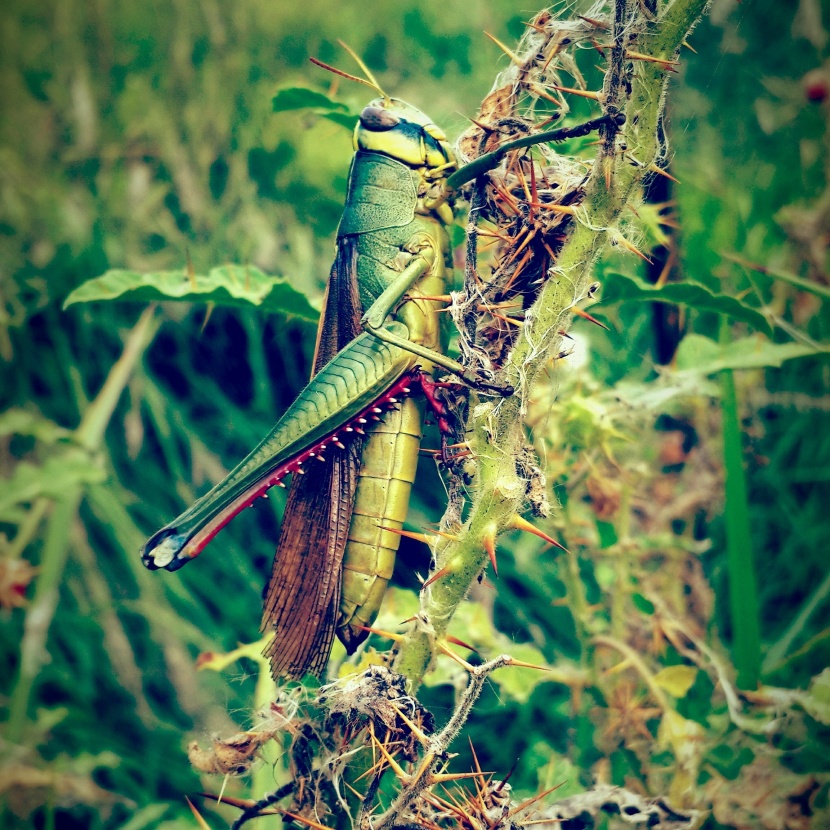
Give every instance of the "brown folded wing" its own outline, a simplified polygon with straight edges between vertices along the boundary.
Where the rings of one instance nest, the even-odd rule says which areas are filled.
[[[279,543],[265,597],[262,631],[273,629],[274,636],[266,650],[274,677],[300,678],[307,673],[319,675],[325,667],[333,639],[339,609],[342,560],[350,523],[362,447],[362,441],[355,439],[343,450],[331,448],[323,462],[307,466],[307,475],[294,477],[289,493]],[[326,293],[323,313],[318,331],[314,365],[315,374],[360,332],[359,320],[362,313],[356,287],[356,253],[350,237],[340,238]]]

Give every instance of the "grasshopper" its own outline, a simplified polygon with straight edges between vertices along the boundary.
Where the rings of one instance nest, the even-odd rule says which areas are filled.
[[[581,133],[559,130],[513,141],[459,169],[444,132],[417,108],[386,95],[360,60],[368,82],[315,61],[327,69],[373,87],[382,95],[363,108],[356,126],[348,190],[318,333],[311,381],[261,443],[229,475],[172,522],[153,535],[142,548],[142,560],[149,569],[176,570],[197,555],[231,519],[292,473],[292,481],[273,567],[265,595],[262,628],[274,632],[267,648],[274,676],[299,677],[323,672],[335,633],[351,654],[368,635],[392,573],[417,462],[425,403],[410,394],[418,384],[438,414],[439,427],[449,428],[431,376],[438,366],[482,390],[508,395],[512,390],[479,377],[442,352],[438,308],[452,264],[447,228],[453,221],[453,194],[462,184],[494,167],[507,150]]]

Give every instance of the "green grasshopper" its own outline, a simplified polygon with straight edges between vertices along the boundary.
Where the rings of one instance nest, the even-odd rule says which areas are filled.
[[[453,192],[464,183],[494,167],[507,150],[585,133],[597,127],[602,118],[577,128],[545,133],[513,141],[459,170],[445,134],[415,107],[385,95],[361,61],[368,82],[322,64],[325,68],[375,88],[381,95],[362,110],[354,134],[355,153],[317,340],[312,379],[268,435],[227,477],[143,545],[142,558],[147,568],[175,570],[194,558],[231,519],[293,473],[279,542],[265,598],[262,628],[274,632],[267,648],[274,677],[319,674],[325,666],[335,632],[350,654],[368,635],[392,573],[416,469],[424,402],[409,395],[419,384],[438,415],[439,427],[448,429],[442,405],[435,396],[432,373],[439,366],[479,389],[507,395],[513,390],[482,379],[442,352],[438,308],[452,264],[447,227],[453,222]]]

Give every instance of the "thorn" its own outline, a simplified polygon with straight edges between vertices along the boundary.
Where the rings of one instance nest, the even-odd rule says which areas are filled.
[[[325,457],[321,454],[319,454],[315,456],[316,460],[317,460],[321,462],[325,462]]]
[[[305,470],[299,465],[298,465],[295,471],[297,474],[304,475],[306,474],[306,470]]]
[[[403,635],[389,632],[369,626],[357,625],[355,627],[359,629],[391,640],[397,643],[401,642],[405,639]]]
[[[511,60],[515,65],[521,68],[523,64],[520,58],[513,53],[508,47],[496,38],[496,37],[485,31],[484,34],[502,50]]]
[[[390,700],[390,705],[419,741],[425,746],[429,743],[429,737],[402,711],[393,703]]]
[[[577,208],[573,206],[550,203],[537,203],[533,207],[549,210],[556,213],[571,215],[577,215]]]
[[[649,62],[664,65],[667,69],[672,69],[678,65],[678,62],[647,55],[635,51],[627,50],[625,56],[631,60]]]
[[[581,15],[576,16],[585,21],[596,28],[604,30],[610,29],[610,25],[600,20]]]
[[[497,577],[498,575],[495,540],[495,534],[491,532],[484,535],[482,541],[483,547],[487,553],[495,574]]]
[[[684,40],[681,45],[685,47],[691,51],[695,54],[698,54],[696,50],[687,42],[689,41]]]
[[[590,91],[573,88],[563,87],[551,84],[550,87],[557,91],[591,99],[600,102],[603,100],[603,96],[601,92]]]
[[[682,183],[680,181],[665,170],[657,165],[652,163],[652,164],[646,167],[646,170],[657,174],[665,177],[679,185]]]
[[[376,525],[382,530],[390,532],[397,535],[413,539],[429,546],[436,540],[436,536],[423,533],[414,532],[388,527],[381,524]]]
[[[536,84],[530,84],[528,88],[531,93],[540,97],[554,104],[558,107],[561,107],[562,101],[548,94],[542,87]],[[553,117],[536,125],[536,128],[540,128],[543,124],[547,125],[558,118],[558,113]]]
[[[468,739],[472,756],[474,761],[475,769],[480,776],[482,772],[478,758],[471,738],[468,735]]]
[[[574,314],[608,331],[610,331],[609,327],[585,311],[576,306],[572,306],[569,310]]]
[[[276,482],[276,486],[278,486],[284,489],[286,488],[286,486],[282,479],[281,479]]]
[[[528,663],[523,661],[518,661],[511,657],[506,665],[513,667],[521,667],[533,669],[548,672],[552,670],[548,667],[535,664]]]
[[[357,422],[364,425],[368,423],[367,419],[362,417],[357,419]]]
[[[215,307],[215,302],[209,301],[206,306],[205,310],[205,314],[202,323],[200,327],[200,335],[204,334],[204,332],[212,315],[212,313]]]
[[[524,810],[528,807],[545,797],[560,787],[561,787],[564,782],[560,782],[560,783],[541,793],[523,802],[509,812],[502,820],[504,821],[515,814]]]
[[[533,534],[565,552],[570,552],[562,544],[552,537],[545,533],[517,514],[512,517],[508,523],[508,527]]]
[[[371,413],[378,414],[382,414],[383,411],[382,408],[376,406],[371,409]]]
[[[443,774],[436,774],[430,777],[430,784],[450,782],[451,781],[463,780],[472,778],[477,779],[484,776],[484,773],[476,772],[471,772],[469,773]]]
[[[503,788],[508,782],[516,770],[519,762],[519,758],[517,757],[507,775],[501,781],[498,787],[493,791],[497,794],[500,793]]]
[[[377,747],[386,760],[390,767],[401,781],[405,781],[409,779],[409,777],[391,755],[389,754],[384,745],[379,742],[376,736],[372,733],[371,738],[373,742]]]
[[[421,587],[421,591],[425,590],[428,587],[439,579],[451,573],[449,566],[445,566],[433,574],[423,583]]]
[[[478,653],[477,649],[463,641],[451,635],[445,635],[444,639],[448,642],[454,644],[458,645],[471,651]]]
[[[433,806],[437,807],[442,810],[448,810],[461,818],[467,824],[472,827],[476,826],[470,815],[463,810],[460,806],[438,796],[434,793],[425,790],[421,797]]]
[[[489,312],[493,318],[501,320],[507,323],[515,326],[520,327],[524,326],[525,322],[524,320],[520,320],[503,315],[495,313],[496,312]]]
[[[287,816],[293,820],[313,828],[316,830],[331,830],[331,828],[307,818],[298,815],[282,809],[281,813],[285,816]]]
[[[199,826],[203,830],[211,830],[210,827],[194,805],[186,795],[185,799],[193,814]]]
[[[447,646],[439,640],[436,640],[436,646],[445,654],[460,664],[466,670],[471,673],[474,671],[473,666],[454,652]]]
[[[365,796],[353,787],[345,780],[341,779],[343,783],[353,794],[360,802],[364,801]]]
[[[242,799],[224,795],[218,795],[206,792],[199,792],[198,796],[208,799],[243,810],[246,810],[258,803],[252,799]],[[264,808],[256,815],[278,815],[281,811],[275,808]]]
[[[267,501],[269,500],[269,496],[267,493],[263,493],[261,497],[263,499]]]
[[[411,391],[410,387],[407,386],[402,388],[402,393],[407,395],[411,393]]]
[[[342,449],[346,449],[345,445],[340,441],[335,439],[334,443],[338,448]]]
[[[635,254],[649,264],[652,264],[652,260],[643,253],[620,234],[617,234],[612,242]]]
[[[366,435],[365,430],[359,427],[355,427],[355,429],[354,431],[360,435]]]

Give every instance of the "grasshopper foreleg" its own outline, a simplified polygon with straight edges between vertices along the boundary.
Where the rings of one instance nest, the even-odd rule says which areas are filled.
[[[384,325],[384,321],[403,297],[429,270],[435,259],[435,252],[431,245],[426,244],[420,250],[395,281],[390,284],[372,304],[360,321],[365,330],[381,340],[423,358],[431,364],[443,368],[459,377],[472,387],[496,393],[506,397],[514,393],[513,387],[488,382],[483,380],[472,371],[451,358],[410,339],[398,335]]]

